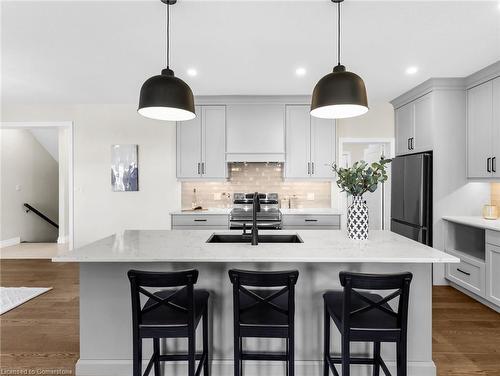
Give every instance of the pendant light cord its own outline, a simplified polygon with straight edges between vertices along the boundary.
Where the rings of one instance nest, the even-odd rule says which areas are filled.
[[[341,62],[341,4],[339,1],[337,4],[338,28],[337,37],[337,51],[338,65],[341,65],[340,60]]]
[[[170,9],[169,11],[170,5],[171,4],[167,3],[166,10],[166,64],[168,69],[169,69],[170,57]]]

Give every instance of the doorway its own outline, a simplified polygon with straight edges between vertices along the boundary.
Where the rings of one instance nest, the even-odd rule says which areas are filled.
[[[395,154],[394,138],[339,138],[339,166],[344,167],[351,167],[355,162],[362,161],[372,163],[380,160],[381,156],[388,158],[393,158]],[[369,230],[387,230],[390,226],[391,168],[389,163],[387,170],[388,174],[388,180],[380,185],[374,193],[368,192],[363,195],[369,210]],[[342,214],[342,228],[346,228],[347,216],[347,207],[351,204],[351,199],[334,184],[332,194],[337,193],[338,201],[337,205]]]
[[[2,167],[1,221],[4,225],[1,232],[0,258],[49,258],[63,251],[73,249],[73,122],[1,122],[0,127],[0,139],[2,143],[1,157]]]

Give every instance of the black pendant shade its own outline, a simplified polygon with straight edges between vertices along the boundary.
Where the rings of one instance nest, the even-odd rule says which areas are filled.
[[[161,75],[154,76],[145,81],[141,88],[139,102],[139,107],[138,112],[142,115],[149,118],[162,120],[179,121],[191,120],[196,117],[193,94],[191,89],[184,81],[179,78],[175,77],[174,72],[168,68],[162,70]]]
[[[320,118],[327,118],[331,119],[352,117],[362,115],[368,111],[368,103],[365,85],[361,77],[351,72],[346,71],[344,65],[337,65],[332,72],[319,80],[313,91],[311,106],[311,115]]]
[[[313,91],[310,114],[315,117],[329,119],[347,118],[362,115],[368,111],[368,105],[366,88],[362,78],[354,73],[346,71],[345,66],[340,63],[341,41],[341,4],[344,0],[332,0],[332,2],[337,4],[337,13],[338,19],[337,28],[337,55],[338,63],[334,68],[332,73],[328,74],[319,80]]]
[[[161,74],[152,77],[145,81],[141,88],[140,93],[138,112],[143,116],[153,119],[171,121],[184,121],[196,118],[193,93],[191,89],[184,81],[179,78],[175,77],[173,70],[169,69],[170,57],[170,6],[175,4],[177,0],[161,0],[166,6],[166,62],[167,68],[162,70]]]

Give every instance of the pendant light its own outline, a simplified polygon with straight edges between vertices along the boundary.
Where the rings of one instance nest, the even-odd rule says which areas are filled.
[[[367,97],[365,85],[361,77],[351,72],[346,71],[346,67],[340,64],[340,52],[341,40],[340,36],[341,24],[341,2],[344,0],[332,0],[332,2],[337,3],[338,27],[337,52],[338,62],[331,73],[320,79],[314,88],[312,97],[310,114],[315,117],[321,118],[332,119],[347,118],[362,115],[368,111]]]
[[[176,0],[161,0],[166,6],[166,69],[163,69],[160,75],[154,76],[145,81],[141,88],[140,95],[138,112],[143,116],[154,119],[172,121],[184,121],[196,118],[193,94],[191,89],[184,81],[179,78],[175,77],[174,72],[169,68],[170,58],[170,5],[176,4]]]

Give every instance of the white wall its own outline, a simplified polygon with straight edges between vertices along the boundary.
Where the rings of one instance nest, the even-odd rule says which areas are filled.
[[[28,203],[57,223],[58,219],[58,164],[28,130],[0,129],[1,147],[1,241],[3,241],[19,237],[21,241],[37,242],[50,241],[56,241],[58,236],[58,230],[40,218],[33,213],[26,213],[22,204]]]
[[[170,229],[169,211],[180,208],[180,185],[175,178],[175,125],[147,119],[137,114],[135,105],[61,105],[55,106],[32,105],[28,106],[16,105],[3,106],[2,121],[74,121],[74,226],[75,248],[125,229]],[[111,151],[111,144],[139,144],[139,192],[112,192],[110,179]]]

